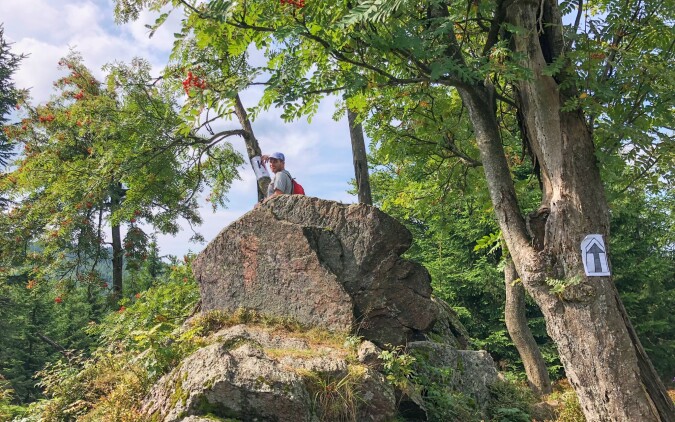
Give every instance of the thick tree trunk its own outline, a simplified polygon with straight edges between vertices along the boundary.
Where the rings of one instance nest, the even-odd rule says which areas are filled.
[[[560,26],[561,21],[538,23],[540,1],[523,0],[511,2],[507,10],[507,21],[524,30],[513,35],[513,47],[524,58],[520,64],[530,70],[532,78],[519,82],[517,89],[525,129],[543,173],[550,184],[549,191],[544,193],[542,207],[548,216],[544,226],[542,250],[529,244],[522,217],[517,215],[514,189],[495,177],[505,177],[504,162],[493,153],[502,147],[497,136],[492,138],[492,112],[489,118],[479,114],[493,108],[488,101],[490,90],[474,87],[465,91],[463,96],[475,127],[493,203],[506,241],[524,285],[540,307],[546,320],[548,333],[556,343],[568,377],[578,395],[584,413],[588,421],[675,421],[673,405],[637,338],[620,301],[611,277],[587,277],[584,272],[580,246],[586,234],[601,234],[608,244],[609,229],[608,208],[595,158],[593,140],[580,111],[561,111],[566,98],[555,79],[543,73],[547,64],[543,52],[556,51],[554,43],[540,36],[539,30],[550,26]],[[567,284],[562,293],[554,294],[546,283],[551,280]],[[542,47],[541,40],[550,44]]]
[[[253,162],[255,157],[261,157],[262,153],[257,140],[254,134],[250,120],[248,118],[246,110],[242,103],[238,94],[234,97],[235,103],[235,113],[245,133],[244,138],[248,156],[252,166],[259,165]],[[263,200],[267,193],[268,186],[271,180],[270,177],[265,176],[257,179],[258,197],[259,202]],[[258,173],[254,167],[254,171],[257,175]]]
[[[347,111],[353,156],[353,160],[359,203],[372,205],[372,198],[370,185],[366,150],[362,125],[356,122],[357,114],[349,110]]]
[[[522,283],[516,282],[518,275],[512,260],[507,258],[504,277],[506,293],[505,314],[505,320],[508,332],[522,359],[530,388],[539,396],[550,394],[553,390],[545,362],[528,325],[525,310],[525,290]]]
[[[580,244],[585,234],[603,233],[603,220],[591,206],[578,204],[579,196],[574,190],[581,188],[588,194],[591,187],[583,183],[592,180],[594,175],[584,176],[589,167],[580,163],[573,165],[580,171],[571,173],[569,162],[564,172],[557,170],[551,180],[557,187],[551,196],[549,219],[546,224],[545,245],[542,252],[532,246],[525,222],[520,212],[498,130],[492,99],[492,88],[488,86],[459,86],[458,90],[472,120],[495,213],[509,250],[526,289],[539,305],[547,323],[547,331],[556,344],[567,374],[578,395],[587,421],[674,421],[673,405],[633,331],[610,277],[585,278],[580,260]],[[546,282],[551,279],[576,279],[580,281],[578,285],[568,286],[561,295],[553,293]],[[586,151],[567,151],[571,159],[581,159]],[[564,144],[571,149],[570,141],[575,139],[566,136]],[[602,186],[596,184],[597,194],[603,195]],[[594,160],[593,153],[586,159]]]

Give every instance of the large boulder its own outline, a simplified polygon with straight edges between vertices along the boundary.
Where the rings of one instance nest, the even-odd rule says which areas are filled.
[[[411,342],[406,349],[421,362],[425,363],[414,368],[433,383],[444,386],[449,392],[457,391],[473,398],[480,408],[489,402],[490,396],[489,387],[498,380],[498,372],[491,356],[487,351],[458,350],[446,344],[427,341]]]
[[[436,308],[438,316],[437,320],[431,331],[427,333],[427,337],[434,342],[448,345],[461,350],[470,349],[470,337],[466,329],[459,319],[459,317],[449,304],[441,299],[432,297],[432,303]]]
[[[272,199],[228,226],[193,261],[193,271],[200,285],[203,311],[219,309],[231,311],[241,308],[253,309],[268,315],[293,318],[304,324],[340,331],[350,331],[372,341],[379,346],[400,345],[423,338],[436,321],[438,307],[431,303],[430,275],[422,266],[399,257],[411,246],[411,233],[394,219],[374,207],[361,204],[347,205],[300,195],[283,195]]]
[[[239,325],[217,332],[214,343],[200,349],[182,361],[178,367],[158,381],[144,401],[143,411],[150,419],[167,422],[200,421],[202,415],[250,421],[307,421],[332,420],[387,421],[395,418],[396,408],[393,388],[386,381],[383,375],[365,365],[349,363],[347,351],[339,348],[311,345],[303,339],[250,326]]]

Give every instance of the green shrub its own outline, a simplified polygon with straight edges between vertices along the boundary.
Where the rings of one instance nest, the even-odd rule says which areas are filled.
[[[494,422],[530,422],[531,405],[536,401],[534,395],[527,386],[507,381],[499,381],[489,387],[490,399],[483,413],[473,398],[448,387],[452,384],[453,368],[431,366],[423,353],[407,354],[399,347],[381,353],[380,357],[388,381],[399,390],[425,409],[429,421],[448,422],[446,421],[476,422],[486,420]]]
[[[120,308],[106,316],[100,324],[93,324],[87,331],[98,338],[99,345],[90,357],[80,354],[48,365],[39,374],[40,384],[49,399],[34,403],[30,408],[30,416],[42,421],[108,421],[123,422],[142,421],[143,417],[137,407],[155,380],[172,369],[186,356],[204,344],[204,339],[198,335],[201,327],[184,330],[179,329],[194,309],[199,297],[197,286],[192,277],[189,265],[174,265],[165,280],[158,280],[154,286],[130,300],[126,299],[120,302]]]
[[[469,422],[481,420],[479,411],[474,400],[462,393],[448,388],[453,371],[449,368],[440,368],[429,365],[423,354],[412,355],[404,352],[402,346],[389,350],[383,351],[380,356],[387,379],[391,384],[414,402],[424,407],[429,421],[438,422],[456,421]]]
[[[27,408],[20,406],[11,404],[14,396],[14,391],[10,388],[10,384],[0,375],[0,420],[10,420],[16,417],[25,415]]]
[[[492,421],[517,422],[530,422],[531,405],[535,403],[536,399],[533,393],[527,386],[507,381],[498,381],[489,387],[490,393],[490,400],[486,410],[488,418]]]
[[[559,402],[558,411],[558,417],[556,422],[585,422],[586,420],[578,400],[577,395],[573,389],[569,388],[556,395]],[[555,395],[551,397],[556,397]]]
[[[198,287],[192,276],[189,265],[174,265],[166,280],[135,296],[134,300],[125,299],[120,302],[120,308],[106,317],[101,324],[90,327],[89,332],[98,336],[100,345],[97,353],[117,353],[121,348],[129,353],[140,354],[141,363],[148,371],[150,378],[156,378],[174,367],[182,358],[196,349],[200,344],[192,341],[198,339],[195,331],[180,332],[179,328],[194,310],[199,298]]]

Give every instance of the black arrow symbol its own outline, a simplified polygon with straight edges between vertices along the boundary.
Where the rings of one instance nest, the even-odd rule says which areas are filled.
[[[587,253],[593,254],[594,258],[594,271],[592,272],[602,272],[601,262],[600,258],[600,254],[605,252],[604,250],[599,247],[595,242],[587,251]]]

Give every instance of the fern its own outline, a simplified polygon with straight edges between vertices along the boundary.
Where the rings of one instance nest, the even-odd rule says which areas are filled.
[[[575,286],[581,283],[582,279],[578,274],[568,279],[561,279],[547,278],[546,283],[550,288],[551,293],[559,295],[563,295],[562,294],[566,288],[571,286]]]

